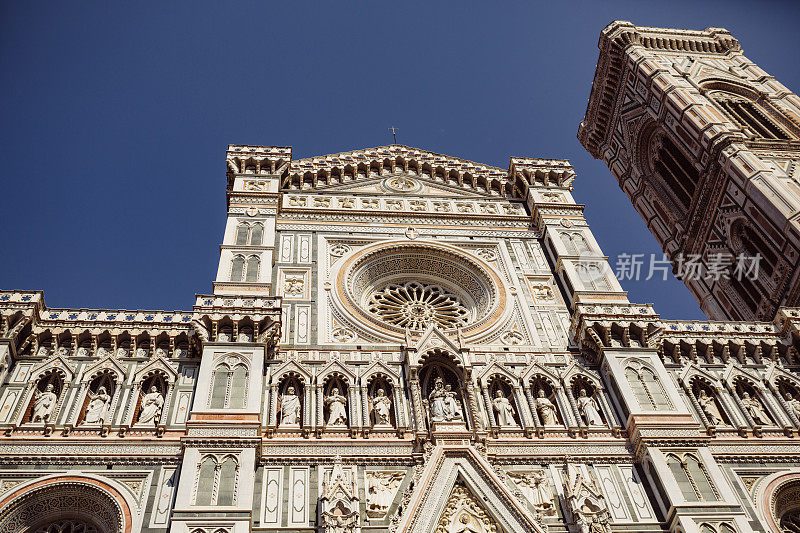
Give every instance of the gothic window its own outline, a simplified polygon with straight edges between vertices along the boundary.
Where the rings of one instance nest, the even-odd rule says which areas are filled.
[[[229,368],[225,365],[220,365],[215,369],[214,374],[210,407],[212,409],[221,409],[225,407],[228,389],[228,384],[230,377]]]
[[[259,257],[255,255],[250,256],[246,261],[243,255],[236,255],[233,259],[231,269],[230,281],[239,282],[237,281],[255,282],[258,280],[260,261]]]
[[[239,255],[234,257],[232,263],[230,281],[241,281],[243,277],[244,271],[244,267],[245,261],[243,256]]]
[[[789,134],[777,123],[776,119],[760,100],[755,101],[745,96],[722,90],[715,90],[708,95],[716,105],[724,111],[733,122],[756,137],[771,140],[790,140]]]
[[[250,239],[250,245],[259,246],[262,244],[263,234],[263,224],[257,223],[252,226],[251,230]]]
[[[646,367],[637,365],[638,366],[628,366],[625,371],[626,377],[641,408],[648,410],[652,410],[671,409],[672,407],[666,396],[665,392],[655,373],[650,369]]]
[[[654,172],[673,194],[684,211],[688,210],[695,193],[700,178],[700,174],[694,165],[668,135],[662,134],[655,134],[652,138],[650,148],[650,156],[652,167]]]
[[[708,477],[706,470],[697,458],[691,454],[687,454],[680,456],[673,454],[667,455],[667,464],[678,484],[680,490],[686,501],[713,501],[717,499],[716,493]]]
[[[247,261],[247,269],[246,274],[245,281],[250,282],[254,282],[258,280],[258,277],[260,261],[258,257],[254,255],[249,257]]]
[[[713,527],[708,524],[703,523],[705,524],[701,524],[700,529],[699,527],[700,533],[717,533],[716,531]]]
[[[241,224],[237,227],[236,236],[236,245],[246,245],[248,242],[249,226],[246,224]]]
[[[232,368],[223,362],[215,368],[213,375],[211,397],[209,407],[212,409],[222,409],[227,408],[236,409],[240,409],[244,408],[246,404],[248,371],[244,364],[237,364]]]
[[[247,370],[245,366],[240,364],[234,367],[231,377],[230,393],[229,398],[229,403],[228,407],[235,409],[240,409],[245,407],[245,394],[247,383]]]
[[[217,501],[217,505],[224,506],[229,506],[235,504],[235,491],[237,464],[235,458],[228,456],[222,463],[219,469],[219,480]]]
[[[207,456],[200,464],[196,493],[195,504],[201,506],[213,505],[213,496],[217,466],[216,459],[212,456]]]

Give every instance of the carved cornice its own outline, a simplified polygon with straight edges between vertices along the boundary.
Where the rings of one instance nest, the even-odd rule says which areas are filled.
[[[639,47],[645,49],[681,52],[694,56],[703,55],[725,55],[742,52],[739,44],[726,29],[718,28],[710,28],[700,31],[645,27],[638,27],[627,21],[614,21],[602,31],[598,45],[600,52],[585,117],[579,126],[578,139],[595,158],[602,158],[601,152],[608,139],[617,115],[616,111],[618,102],[624,92],[623,85],[627,70],[626,57],[630,48]]]

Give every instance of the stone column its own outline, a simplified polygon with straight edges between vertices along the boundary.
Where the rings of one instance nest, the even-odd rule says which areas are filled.
[[[527,400],[528,406],[531,412],[533,424],[534,428],[538,430],[542,427],[541,421],[540,421],[534,398],[530,386],[526,386],[524,389],[525,396]]]
[[[360,389],[361,397],[361,408],[363,423],[363,429],[365,434],[367,434],[371,428],[372,424],[371,424],[369,408],[369,398],[366,385],[365,383],[361,383]]]

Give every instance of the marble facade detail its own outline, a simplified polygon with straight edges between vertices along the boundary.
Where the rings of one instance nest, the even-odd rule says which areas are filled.
[[[663,320],[652,306],[629,302],[572,195],[577,173],[566,160],[512,157],[507,170],[398,144],[295,160],[291,148],[231,145],[226,153],[228,216],[212,293],[198,295],[190,312],[51,309],[37,291],[0,291],[0,532],[75,527],[111,532],[272,532],[611,533],[618,532],[727,533],[786,529],[800,522],[792,499],[800,483],[799,309],[783,306],[769,322],[715,322]],[[54,517],[42,510],[81,506],[81,516]]]

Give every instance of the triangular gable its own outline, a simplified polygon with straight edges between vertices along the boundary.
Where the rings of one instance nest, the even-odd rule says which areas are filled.
[[[458,519],[461,508],[448,498],[443,500],[440,496],[458,494],[459,498],[478,506],[471,509],[475,516],[483,516],[504,533],[531,532],[542,533],[542,528],[536,524],[522,503],[514,497],[505,483],[500,479],[486,459],[481,456],[470,446],[440,446],[434,449],[415,487],[410,500],[406,506],[397,529],[397,533],[431,533],[437,530],[442,520]],[[454,517],[447,514],[454,513]]]
[[[464,364],[463,358],[460,355],[461,347],[457,345],[433,323],[416,341],[409,339],[408,345],[411,350],[415,351],[418,357],[432,350],[443,350],[451,353],[460,364]],[[414,364],[419,361],[413,361]]]
[[[512,383],[517,384],[519,380],[519,378],[513,370],[494,360],[490,365],[489,364],[479,376],[478,380],[486,386],[488,385],[488,379],[494,375],[502,375],[509,379]]]
[[[318,373],[317,378],[320,382],[330,374],[337,372],[348,378],[350,386],[356,383],[356,375],[346,366],[337,360],[334,360],[329,363]]]
[[[800,379],[795,375],[774,364],[768,366],[765,378],[768,382],[777,386],[780,380],[785,380],[797,387],[800,387]]]
[[[749,382],[758,389],[762,389],[764,388],[761,377],[736,365],[729,364],[728,368],[724,371],[723,380],[734,387],[735,385],[736,378],[742,378]]]
[[[174,383],[177,378],[177,373],[169,363],[163,357],[159,356],[154,359],[136,371],[134,375],[134,381],[140,381],[146,377],[146,375],[154,371],[162,371],[166,374],[168,383]]]
[[[34,380],[49,370],[54,369],[62,373],[66,376],[66,380],[71,381],[74,375],[73,367],[62,355],[55,354],[48,359],[33,367],[30,373],[30,375]]]
[[[125,378],[125,369],[111,356],[107,356],[90,366],[84,371],[83,375],[85,379],[90,380],[94,378],[99,372],[108,371],[112,372],[121,383]]]
[[[388,178],[394,175],[407,175],[423,180],[438,182],[475,194],[505,197],[514,191],[506,170],[496,167],[403,145],[390,145],[312,157],[292,161],[282,183],[283,189],[324,189],[341,184]]]
[[[363,385],[366,385],[367,381],[369,381],[370,377],[376,374],[381,374],[385,375],[392,385],[399,385],[399,377],[396,371],[392,369],[382,361],[375,361],[364,370],[361,374],[360,380]]]
[[[714,387],[720,385],[719,378],[705,370],[694,362],[692,362],[684,368],[684,369],[680,374],[680,379],[687,387],[691,388],[691,381],[693,377],[697,376],[701,377]]]

